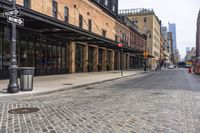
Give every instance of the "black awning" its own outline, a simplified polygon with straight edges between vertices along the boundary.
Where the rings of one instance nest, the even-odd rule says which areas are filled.
[[[17,28],[22,28],[29,29],[38,32],[49,35],[48,34],[65,39],[68,41],[85,42],[87,42],[89,44],[93,44],[98,45],[102,47],[110,48],[119,50],[121,49],[117,47],[117,42],[114,41],[110,39],[84,29],[78,27],[67,23],[65,22],[51,17],[35,11],[31,10],[19,5],[16,6],[21,9],[21,16],[24,20],[24,27],[17,26],[19,27]],[[0,0],[0,8],[3,9],[10,9],[11,7],[11,3],[4,0]],[[125,45],[124,48],[124,52],[135,53],[139,52],[139,51],[129,46]]]

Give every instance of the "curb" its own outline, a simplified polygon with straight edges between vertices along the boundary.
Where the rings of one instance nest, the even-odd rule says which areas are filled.
[[[23,98],[21,97],[35,96],[39,96],[43,95],[50,94],[58,92],[66,91],[69,90],[76,89],[92,85],[103,83],[116,80],[125,78],[139,75],[144,74],[146,74],[151,72],[153,71],[148,71],[150,72],[143,72],[135,74],[125,76],[121,77],[114,78],[100,81],[98,81],[90,83],[78,85],[70,87],[57,88],[57,89],[55,88],[54,90],[50,90],[41,92],[38,92],[26,94],[22,94],[18,93],[4,96],[0,96],[0,99],[9,98],[13,98],[11,99],[19,97]]]

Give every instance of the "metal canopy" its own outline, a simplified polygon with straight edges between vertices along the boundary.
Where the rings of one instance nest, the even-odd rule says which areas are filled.
[[[19,26],[18,28],[22,28],[29,29],[40,33],[54,36],[59,37],[68,41],[82,42],[86,42],[89,44],[93,44],[98,45],[102,47],[110,48],[119,50],[121,49],[117,47],[117,42],[113,41],[114,40],[109,39],[97,34],[78,27],[67,23],[65,22],[51,17],[32,10],[31,10],[19,5],[16,6],[21,9],[21,16],[24,20],[25,23],[23,28]],[[0,8],[5,9],[11,9],[11,3],[4,0],[0,0]],[[124,52],[135,53],[141,52],[129,46],[125,45],[124,46]]]

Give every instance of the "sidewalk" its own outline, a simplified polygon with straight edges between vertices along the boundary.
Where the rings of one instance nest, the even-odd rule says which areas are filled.
[[[110,71],[98,72],[84,73],[68,74],[62,75],[42,76],[35,77],[34,80],[33,91],[20,91],[19,93],[9,94],[6,89],[9,81],[7,80],[0,80],[0,97],[11,96],[26,95],[45,94],[54,92],[59,91],[87,86],[92,84],[99,83],[120,78],[124,78],[124,77],[136,75],[144,73],[149,73],[142,70],[126,70],[128,71],[123,71],[123,77],[121,77],[121,71]]]

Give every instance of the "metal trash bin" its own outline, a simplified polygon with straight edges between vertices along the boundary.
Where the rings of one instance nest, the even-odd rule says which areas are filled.
[[[20,72],[20,81],[21,91],[32,91],[33,89],[33,84],[34,70],[36,68],[32,67],[21,67],[19,68]]]

